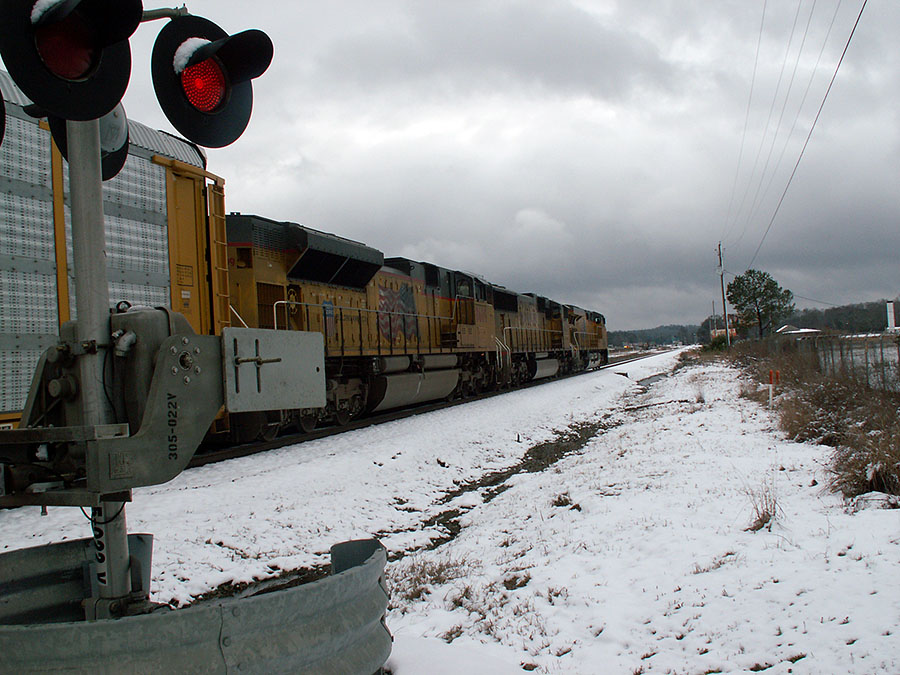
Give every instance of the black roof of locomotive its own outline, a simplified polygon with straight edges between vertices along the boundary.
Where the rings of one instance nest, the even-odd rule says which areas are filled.
[[[227,237],[230,245],[246,245],[278,251],[296,251],[299,256],[287,273],[287,277],[358,288],[363,288],[385,263],[383,253],[364,244],[329,233],[322,232],[290,221],[277,221],[255,215],[232,213],[227,216]]]

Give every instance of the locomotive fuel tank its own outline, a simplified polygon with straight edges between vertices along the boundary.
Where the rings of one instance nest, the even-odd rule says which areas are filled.
[[[554,358],[546,358],[529,362],[529,372],[531,380],[541,379],[555,376],[559,371],[559,361]]]
[[[405,373],[377,376],[373,381],[369,396],[370,412],[377,412],[442,399],[450,396],[456,387],[459,380],[460,371],[456,369],[427,371],[420,373]]]

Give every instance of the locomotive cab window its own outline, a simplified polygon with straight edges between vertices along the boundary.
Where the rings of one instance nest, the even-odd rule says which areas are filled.
[[[456,296],[459,298],[472,298],[472,287],[469,279],[463,277],[457,278]]]

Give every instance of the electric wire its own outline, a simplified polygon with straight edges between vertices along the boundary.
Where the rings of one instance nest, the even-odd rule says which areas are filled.
[[[817,0],[813,0],[804,31],[790,77],[771,144],[768,150],[765,163],[761,172],[745,223],[737,243],[741,240],[749,224],[755,217],[764,201],[773,178],[777,173],[780,163],[780,158],[772,171],[764,191],[762,187],[771,163],[772,156],[779,139],[785,114],[796,77],[796,75],[806,42]],[[794,35],[802,4],[802,0],[798,4],[788,48],[789,53]],[[786,143],[790,138],[789,134]]]
[[[107,525],[115,521],[122,513],[125,507],[125,503],[123,500],[118,510],[112,517],[104,521],[95,520],[92,514],[88,515],[83,506],[79,507],[84,517],[91,522],[92,526],[100,525],[101,526]]]
[[[834,303],[823,301],[793,293],[793,297],[805,300],[819,304],[826,305],[833,307],[837,307],[842,306]],[[732,277],[737,277],[739,275],[724,268],[723,272],[728,275]]]
[[[737,210],[738,214],[742,212],[755,177],[756,176],[762,151],[765,146],[774,112],[776,102],[778,98],[791,46],[796,29],[797,21],[799,14],[800,3],[798,1],[798,9],[795,15],[787,47],[786,47],[779,75],[763,132],[761,136],[755,159],[750,174],[750,178],[745,189]]]
[[[725,220],[726,230],[720,239],[726,238],[734,225],[731,221],[731,214],[737,189],[745,144],[758,67],[762,38],[764,30],[765,19],[767,4],[767,0],[764,0],[756,52],[751,81],[750,91],[748,99],[740,147],[731,194]]]
[[[811,126],[808,134],[789,178],[758,246],[747,268],[750,269],[755,261],[772,226],[782,205],[805,152],[838,73],[860,21],[868,0],[863,0],[861,8],[837,64],[833,74]]]
[[[811,298],[800,295],[795,293],[794,297],[812,302],[823,305],[827,305],[833,307],[839,307],[840,305]]]
[[[770,175],[769,179],[760,202],[760,206],[765,201],[765,197],[768,195],[778,171],[782,164],[787,149],[798,123],[809,93],[816,75],[823,55],[835,23],[839,11],[843,0],[838,0],[827,31],[818,54],[815,64],[812,69],[803,95],[795,116],[790,130],[785,140],[778,158],[775,168]],[[754,218],[759,210],[758,206],[753,215]],[[738,243],[743,236],[744,232],[742,232],[741,236],[736,243]]]

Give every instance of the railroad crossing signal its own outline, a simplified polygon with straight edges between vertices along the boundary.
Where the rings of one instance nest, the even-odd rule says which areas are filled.
[[[252,108],[252,80],[265,72],[272,60],[273,46],[268,36],[260,30],[248,30],[231,36],[211,21],[196,16],[184,16],[173,19],[160,32],[154,45],[151,61],[151,70],[155,90],[162,109],[175,128],[190,140],[207,147],[222,147],[231,143],[241,135],[248,124]]]
[[[32,100],[40,116],[48,116],[59,147],[65,147],[64,121],[87,121],[104,117],[115,109],[127,89],[131,68],[130,38],[144,17],[141,0],[3,0],[0,5],[0,53],[9,73],[25,95]],[[265,72],[274,56],[271,39],[260,30],[247,30],[231,36],[210,20],[188,15],[173,17],[160,32],[153,49],[151,67],[154,86],[162,109],[175,128],[190,140],[206,147],[223,147],[238,139],[248,125],[252,107],[252,80]],[[115,175],[111,168],[103,170],[105,177]],[[121,147],[107,148],[111,156]],[[116,124],[105,126],[114,132]],[[0,122],[0,142],[4,128]]]
[[[99,124],[101,159],[101,177],[104,182],[116,176],[122,169],[127,159],[129,142],[129,131],[124,108],[120,102],[114,109],[99,119]],[[53,138],[63,157],[68,161],[68,141],[66,125],[66,120],[50,115],[48,121]]]
[[[124,94],[130,78],[131,56],[128,40],[140,23],[143,10],[141,0],[64,0],[55,3],[44,0],[4,0],[0,5],[0,53],[10,74],[26,96],[47,113],[68,120],[85,121],[99,118],[114,109]]]

